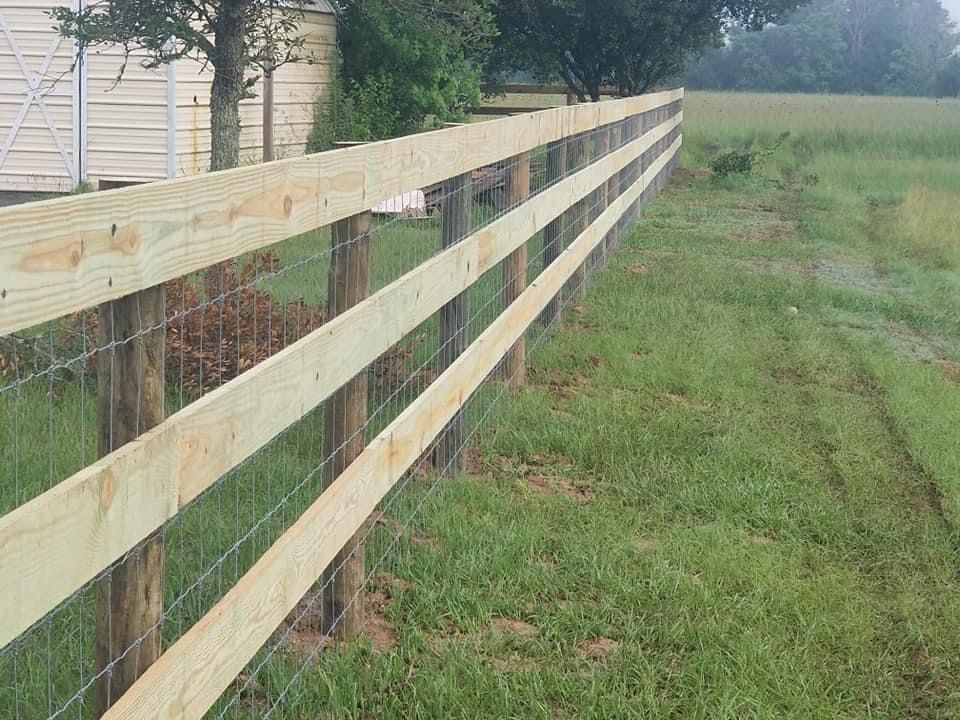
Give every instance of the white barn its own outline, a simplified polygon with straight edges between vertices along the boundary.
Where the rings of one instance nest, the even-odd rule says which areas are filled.
[[[132,57],[120,85],[115,82],[121,62],[120,50],[89,50],[84,62],[71,71],[75,48],[72,42],[59,36],[48,13],[57,0],[4,0],[0,6],[0,192],[68,192],[84,179],[97,188],[201,173],[208,169],[210,137],[209,90],[212,71],[203,71],[195,61],[181,60],[154,71],[143,70]],[[314,102],[326,89],[333,71],[336,48],[336,16],[326,0],[313,0],[303,19],[304,55],[312,61],[281,66],[274,74],[275,157],[285,157],[303,153],[312,124]],[[244,161],[254,162],[262,158],[263,104],[260,97],[242,102],[241,154]],[[71,0],[75,8],[85,0]]]

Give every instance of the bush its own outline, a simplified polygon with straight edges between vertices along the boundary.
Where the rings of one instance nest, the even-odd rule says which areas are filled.
[[[789,131],[784,131],[774,143],[759,148],[755,150],[751,150],[752,143],[744,149],[731,150],[721,153],[711,160],[709,166],[716,177],[727,177],[731,175],[749,175],[758,167],[762,166],[768,159],[774,155],[790,135]]]

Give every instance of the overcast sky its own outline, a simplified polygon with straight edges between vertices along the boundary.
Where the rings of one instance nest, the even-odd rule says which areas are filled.
[[[941,0],[942,5],[949,10],[954,20],[960,23],[960,0]]]

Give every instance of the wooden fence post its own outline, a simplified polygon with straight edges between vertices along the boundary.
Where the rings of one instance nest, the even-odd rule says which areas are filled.
[[[332,247],[328,285],[328,320],[336,317],[367,298],[370,291],[370,243],[371,213],[367,211],[335,223],[332,229]],[[347,640],[356,637],[362,630],[364,620],[363,587],[366,575],[365,560],[361,529],[339,552],[324,574],[324,585],[322,614],[324,634]],[[363,370],[327,400],[325,407],[324,457],[328,459],[326,477],[328,486],[358,457],[365,447],[364,429],[368,418],[368,376]]]
[[[443,248],[451,247],[461,241],[469,232],[471,225],[472,194],[471,189],[472,173],[466,173],[443,181],[442,219],[441,230]],[[443,306],[440,312],[439,343],[439,372],[443,373],[466,349],[468,342],[468,313],[467,290]],[[465,426],[462,412],[458,412],[445,429],[437,443],[434,467],[445,474],[456,475],[463,469],[463,446],[465,439]]]
[[[602,159],[609,155],[611,151],[611,139],[609,127],[599,129],[596,145],[596,157]],[[597,204],[597,216],[603,213],[606,209],[610,201],[609,182],[605,182],[599,188],[597,192],[598,201]],[[601,266],[605,265],[607,258],[607,252],[609,248],[609,233],[601,244],[599,244],[596,251]]]
[[[524,243],[506,258],[503,263],[504,306],[507,307],[519,297],[527,287],[527,275],[528,255],[527,244]],[[530,152],[524,152],[514,157],[508,166],[505,180],[506,202],[507,208],[517,207],[526,201],[530,194]],[[516,392],[525,383],[525,372],[526,344],[525,337],[521,337],[506,355],[504,362],[504,378],[510,391]]]
[[[558,258],[561,251],[565,213],[562,213],[547,225],[543,234],[543,266],[544,270]],[[565,175],[567,164],[567,147],[565,138],[548,145],[546,166],[547,184],[551,185],[562,179]],[[550,300],[540,318],[541,325],[548,327],[557,319],[561,303],[560,295]]]
[[[99,306],[98,347],[104,348],[97,353],[98,454],[101,458],[154,427],[164,419],[165,293],[163,285],[159,285]],[[146,539],[137,550],[113,566],[97,585],[96,608],[95,666],[98,675],[95,685],[94,716],[101,717],[160,656],[163,609],[163,541],[159,531]]]
[[[567,215],[571,222],[567,222],[572,228],[569,241],[575,239],[589,227],[590,219],[588,214],[590,201],[588,196],[574,205]],[[581,133],[573,138],[569,160],[571,172],[577,171],[586,167],[589,161],[589,133]],[[582,290],[585,282],[586,262],[577,268],[571,276],[566,286],[566,290],[571,296],[576,294]]]
[[[622,142],[622,126],[618,123],[614,123],[610,125],[607,144],[612,152],[620,149]],[[619,173],[614,173],[608,182],[606,191],[607,197],[607,203],[613,202],[618,197],[620,192]],[[608,253],[616,249],[619,244],[619,223],[615,223],[611,229],[605,241],[606,251]]]

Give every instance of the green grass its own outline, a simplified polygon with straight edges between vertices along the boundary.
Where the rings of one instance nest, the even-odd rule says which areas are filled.
[[[324,657],[285,717],[960,718],[960,444],[960,390],[954,364],[960,361],[960,275],[955,228],[960,217],[960,122],[933,101],[692,96],[686,102],[688,163],[701,166],[715,149],[769,139],[790,128],[795,139],[757,178],[717,180],[686,171],[657,202],[583,301],[585,310],[537,354],[532,381],[521,395],[500,404],[481,445],[484,471],[441,487],[423,510],[423,530],[434,542],[407,555],[391,570],[411,585],[395,586],[386,616],[395,624],[400,646],[384,651],[365,644]],[[602,639],[612,651],[590,653],[584,644]],[[568,497],[570,487],[587,489],[589,503]],[[525,623],[505,634],[501,618]]]
[[[414,523],[378,574],[370,639],[321,654],[286,694],[315,635],[304,629],[257,674],[228,716],[253,717],[277,701],[279,718],[913,718],[960,719],[960,225],[960,104],[921,100],[690,94],[685,106],[685,169],[652,205],[556,335],[537,348],[525,390],[492,405],[499,387],[493,382],[469,410],[479,449],[468,476],[440,481],[418,477],[388,502],[391,521]],[[230,477],[169,531],[168,602],[229,548],[313,468],[321,421],[312,416]],[[287,515],[270,518],[191,594],[165,629],[170,640],[201,615],[311,500],[317,488],[310,482],[291,496]],[[20,659],[20,696],[36,700],[26,717],[46,717],[45,642],[70,652],[77,647],[75,613],[90,613],[90,596],[82,609],[69,607]],[[44,387],[20,402],[18,436],[61,437],[96,410],[66,394],[50,413]],[[769,141],[789,129],[791,140],[754,177],[713,179],[701,170],[717,151]],[[426,221],[397,227],[401,243],[383,236],[383,254],[400,253],[374,283],[387,282],[396,263],[415,263],[434,250],[439,231]],[[323,298],[326,279],[308,267],[273,281],[278,297]],[[19,460],[42,484],[61,475],[68,459],[51,471],[46,453],[25,448]],[[324,236],[293,240],[280,250],[285,265],[311,254]],[[0,716],[9,705],[11,668],[0,659]],[[389,533],[377,531],[367,552],[371,561],[387,548]],[[88,459],[93,447],[62,444],[70,462]],[[499,279],[489,276],[475,293],[475,307],[490,297]],[[53,695],[67,697],[77,679],[64,669]]]

